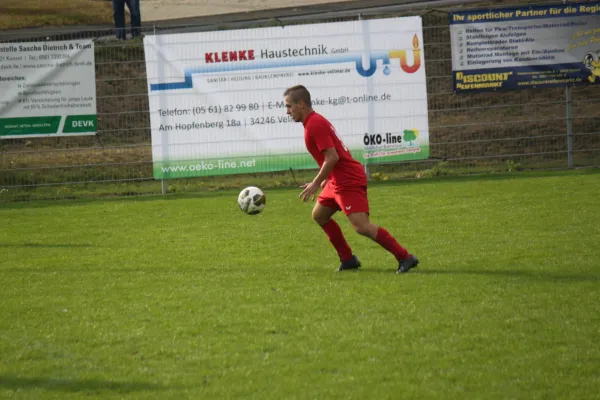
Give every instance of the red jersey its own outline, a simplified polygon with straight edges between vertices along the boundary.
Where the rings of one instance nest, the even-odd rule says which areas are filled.
[[[335,147],[339,158],[328,178],[330,183],[336,187],[343,188],[362,186],[367,186],[367,178],[363,166],[356,160],[352,156],[349,150],[341,140],[332,124],[325,118],[321,115],[313,111],[307,117],[304,122],[305,131],[304,136],[307,149],[321,168],[325,159],[323,151],[328,148]]]

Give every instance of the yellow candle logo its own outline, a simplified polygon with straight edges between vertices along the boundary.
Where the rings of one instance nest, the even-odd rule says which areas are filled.
[[[420,67],[421,63],[421,50],[419,47],[419,40],[417,35],[415,34],[412,41],[413,47],[413,65],[408,65],[407,56],[406,50],[396,50],[390,51],[389,57],[391,58],[400,59],[400,66],[402,70],[408,73],[413,73],[417,71]]]

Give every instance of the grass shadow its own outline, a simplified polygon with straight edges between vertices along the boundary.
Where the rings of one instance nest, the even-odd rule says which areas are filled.
[[[468,173],[456,174],[426,178],[422,178],[408,177],[383,181],[370,181],[368,186],[385,186],[397,184],[426,184],[437,183],[435,184],[446,183],[451,184],[459,182],[477,182],[515,180],[537,178],[543,178],[582,175],[600,175],[600,168],[592,167],[584,167],[586,168],[563,169],[539,170],[531,170],[516,172],[494,172]]]
[[[0,243],[0,248],[79,248],[96,247],[91,244],[54,244],[32,243]]]
[[[121,382],[97,380],[81,380],[59,379],[39,377],[30,378],[11,376],[4,376],[0,375],[0,388],[12,390],[30,390],[39,389],[52,390],[66,392],[79,392],[107,390],[121,392],[150,391],[173,389],[171,387],[167,387],[157,384],[141,382]]]
[[[34,13],[32,13],[32,8],[5,7],[4,7],[0,7],[0,14],[9,15],[16,18],[21,17],[19,16],[31,17]],[[68,8],[53,8],[36,7],[35,14],[40,15],[44,16],[49,15],[62,16],[60,17],[68,16],[72,9]]]
[[[118,195],[107,197],[93,197],[71,198],[52,199],[11,202],[0,202],[0,210],[25,209],[35,209],[53,207],[66,207],[86,205],[100,202],[105,203],[109,203],[113,202],[117,203],[124,202],[135,203],[165,201],[175,201],[184,199],[211,198],[220,197],[227,194],[234,195],[236,199],[239,189],[224,189],[222,190],[217,190],[201,191],[181,193],[170,193],[163,195],[158,193],[133,195]]]
[[[429,269],[417,269],[411,270],[410,274],[429,275],[475,275],[497,277],[520,278],[535,280],[551,281],[584,282],[596,282],[600,281],[600,275],[589,275],[579,274],[575,275],[571,274],[556,274],[540,272],[535,272],[520,270],[471,270],[461,269],[451,270]]]
[[[56,199],[13,201],[3,201],[0,197],[0,210],[45,208],[50,207],[63,207],[78,206],[100,202],[129,202],[134,203],[164,201],[175,201],[183,199],[209,198],[220,197],[226,195],[231,195],[236,197],[239,192],[239,187],[230,186],[218,189],[213,188],[205,189],[200,188],[187,192],[170,193],[163,195],[157,192],[120,194],[96,197],[93,193],[88,197],[60,198]],[[495,173],[443,176],[423,179],[411,178],[404,178],[385,181],[369,181],[369,188],[394,186],[403,187],[411,185],[433,184],[454,184],[464,182],[482,182],[568,176],[581,175],[600,175],[600,168],[583,168],[571,170],[529,171],[514,173]],[[281,192],[298,190],[298,184],[294,183],[285,186],[273,187],[262,185],[266,190]]]

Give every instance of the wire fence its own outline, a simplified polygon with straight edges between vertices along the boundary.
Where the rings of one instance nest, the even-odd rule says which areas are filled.
[[[448,12],[465,7],[454,1],[440,1],[310,15],[300,15],[278,19],[244,21],[219,25],[152,26],[144,28],[143,34],[161,34],[321,22],[417,15],[422,16],[428,93],[430,160],[369,166],[371,179],[427,178],[432,176],[600,166],[600,92],[597,87],[579,86],[564,88],[527,89],[518,91],[459,94],[453,93],[450,34]],[[20,34],[0,32],[0,43],[95,38],[95,58],[98,128],[96,136],[8,139],[0,140],[0,202],[124,195],[160,194],[166,192],[189,192],[226,188],[237,188],[249,184],[259,184],[264,187],[293,185],[303,176],[301,171],[157,181],[153,177],[150,126],[144,48],[141,40],[115,41],[112,30],[95,29],[73,33],[33,31]],[[487,7],[494,3],[463,2],[471,8]],[[527,5],[533,2],[503,2],[503,5]]]

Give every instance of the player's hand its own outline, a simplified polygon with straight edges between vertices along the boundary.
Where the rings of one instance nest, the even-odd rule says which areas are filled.
[[[312,200],[314,201],[316,192],[319,188],[319,185],[318,185],[313,182],[309,183],[307,183],[301,186],[302,189],[304,189],[300,195],[298,197],[302,199],[304,203],[305,202],[309,200],[312,196]]]

